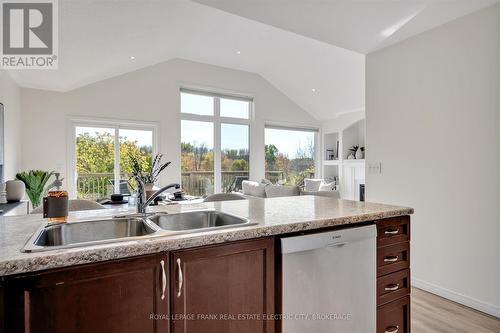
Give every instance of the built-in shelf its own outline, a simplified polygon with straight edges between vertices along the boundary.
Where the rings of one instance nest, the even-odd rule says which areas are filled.
[[[362,163],[364,164],[365,163],[365,159],[344,159],[343,162],[344,164],[348,164],[353,163],[351,164],[357,163],[361,164]]]
[[[365,147],[365,121],[364,119],[357,122],[342,130],[341,134],[342,136],[342,158],[347,159],[351,152],[348,150],[354,146]]]
[[[340,160],[324,160],[323,163],[323,165],[338,165],[340,164]]]
[[[359,185],[364,184],[365,176],[365,159],[347,159],[350,153],[349,149],[353,146],[365,147],[365,120],[362,119],[339,131],[323,133],[323,151],[322,164],[323,178],[336,178],[340,188],[341,197],[345,199],[355,200],[359,200]],[[334,150],[334,156],[338,158],[334,160],[329,159],[326,150]]]

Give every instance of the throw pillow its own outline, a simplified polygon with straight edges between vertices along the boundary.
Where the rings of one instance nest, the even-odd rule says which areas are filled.
[[[335,183],[333,182],[329,183],[322,183],[319,187],[318,191],[332,191],[334,189]]]
[[[242,186],[243,194],[246,195],[257,197],[265,198],[266,196],[265,189],[267,185],[261,184],[257,182],[253,181],[248,181],[246,180],[242,182]]]
[[[313,192],[318,191],[320,186],[322,182],[322,179],[306,179],[308,178],[304,179],[304,190],[306,191]]]

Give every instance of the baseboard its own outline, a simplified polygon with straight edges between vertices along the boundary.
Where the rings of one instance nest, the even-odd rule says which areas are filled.
[[[412,286],[442,297],[463,305],[498,318],[500,318],[500,307],[495,305],[490,304],[464,295],[441,287],[412,277]]]

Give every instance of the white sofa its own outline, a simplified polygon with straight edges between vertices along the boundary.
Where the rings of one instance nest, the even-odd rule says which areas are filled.
[[[288,186],[274,185],[267,183],[252,181],[246,180],[242,182],[242,192],[243,196],[264,198],[283,197],[305,195],[312,195],[329,197],[334,198],[340,198],[339,192],[334,190],[316,191],[303,191],[297,186]]]
[[[340,199],[340,194],[335,188],[335,181],[328,181],[324,179],[310,179],[306,178],[304,181],[304,190],[302,191],[302,195],[314,195],[319,196],[330,197]]]

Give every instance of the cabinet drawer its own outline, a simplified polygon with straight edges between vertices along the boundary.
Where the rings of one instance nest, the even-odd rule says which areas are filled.
[[[410,264],[409,249],[409,242],[393,245],[384,247],[377,249],[377,276],[381,276],[384,275],[401,270],[409,268]]]
[[[377,333],[410,333],[410,300],[409,296],[408,296],[392,302],[378,308],[377,311]]]
[[[388,303],[404,296],[409,295],[410,291],[410,272],[407,268],[407,270],[397,272],[384,276],[377,278],[377,305],[379,306]]]
[[[377,221],[377,246],[381,247],[398,243],[407,242],[410,240],[410,216],[401,216]]]

